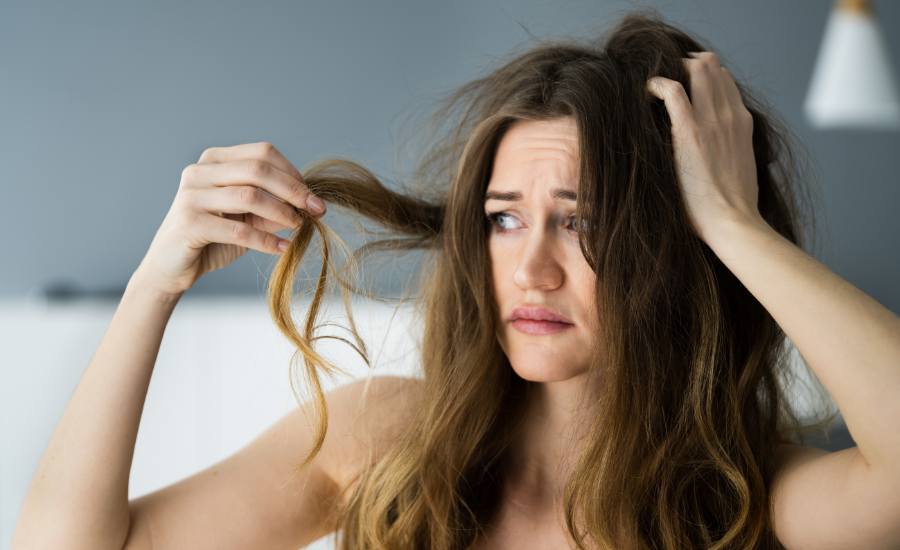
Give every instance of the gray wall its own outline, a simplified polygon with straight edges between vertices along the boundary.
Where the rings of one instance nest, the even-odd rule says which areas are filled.
[[[427,113],[430,100],[494,65],[494,58],[529,40],[528,31],[538,36],[584,35],[604,27],[633,6],[652,6],[722,52],[738,78],[747,79],[785,118],[810,151],[820,181],[822,244],[816,255],[838,273],[895,312],[900,311],[900,222],[894,212],[900,199],[896,162],[900,135],[886,132],[815,131],[802,118],[801,106],[831,3],[824,0],[789,1],[577,2],[420,1],[370,2],[172,2],[168,3],[26,2],[21,0],[0,6],[0,157],[3,211],[0,221],[3,243],[0,296],[38,295],[48,288],[69,287],[91,292],[120,289],[141,260],[176,191],[181,170],[207,147],[261,140],[273,141],[299,168],[325,155],[351,156],[390,180],[396,167],[397,140],[407,116]],[[274,257],[251,251],[236,263],[202,278],[189,293],[262,294]],[[883,0],[874,2],[895,64],[900,60],[900,4]],[[402,277],[386,268],[377,282],[386,289],[395,288]],[[334,210],[328,217],[353,244],[351,226]]]
[[[409,159],[396,156],[400,138],[436,97],[495,65],[496,58],[529,41],[529,32],[541,37],[585,36],[610,25],[633,6],[651,6],[716,48],[739,79],[746,80],[779,111],[810,152],[819,189],[820,247],[815,253],[826,265],[893,311],[900,312],[900,222],[894,212],[900,199],[897,171],[898,133],[812,130],[800,109],[831,4],[829,0],[801,1],[689,0],[678,2],[399,1],[235,2],[103,3],[8,0],[0,5],[0,241],[3,245],[0,273],[0,299],[40,296],[66,289],[115,298],[139,263],[175,195],[181,170],[207,147],[270,140],[300,168],[323,156],[352,157],[389,179]],[[262,294],[274,257],[251,251],[235,264],[203,277],[188,294]],[[35,360],[0,362],[0,373],[19,376],[1,387],[49,410],[44,386],[18,384],[25,374],[57,385],[65,383],[40,366],[41,351],[70,352],[60,341],[27,355]],[[900,2],[874,1],[895,67],[900,59]],[[333,208],[326,217],[352,245],[356,240],[349,221]],[[10,307],[0,346],[9,348],[22,321]],[[383,269],[378,285],[393,293],[408,273]],[[824,447],[836,450],[853,444],[846,429],[838,427]],[[0,502],[0,531],[12,524],[11,504]],[[3,438],[18,449],[22,443],[8,438],[17,432],[4,425]]]

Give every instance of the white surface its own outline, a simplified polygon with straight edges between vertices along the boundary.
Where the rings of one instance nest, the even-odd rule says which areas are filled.
[[[187,476],[231,454],[296,405],[289,383],[289,361],[295,349],[270,320],[264,297],[241,299],[209,299],[186,296],[174,311],[165,333],[149,388],[138,436],[130,480],[129,496],[133,498]],[[0,400],[2,428],[0,478],[0,541],[8,548],[19,507],[35,467],[64,408],[109,324],[117,303],[77,303],[70,305],[0,302]],[[358,328],[365,339],[376,374],[398,374],[419,376],[416,347],[420,338],[408,307],[399,308],[392,322],[393,307],[369,302],[356,302],[353,311]],[[356,378],[368,374],[361,359],[347,346],[333,340],[319,340],[316,348]],[[347,326],[340,303],[331,302],[319,317]],[[321,550],[332,547],[332,535],[306,547]],[[294,318],[299,325],[306,310],[306,303],[296,303]],[[339,379],[334,383],[322,377],[324,389],[347,383],[351,379]],[[801,393],[797,398],[804,410],[806,399]],[[322,333],[349,335],[329,329]]]

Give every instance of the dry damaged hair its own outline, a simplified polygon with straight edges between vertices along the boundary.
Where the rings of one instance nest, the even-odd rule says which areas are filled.
[[[824,428],[837,413],[807,425],[787,399],[789,383],[798,380],[789,367],[787,338],[770,314],[691,229],[674,170],[670,121],[664,103],[645,91],[645,81],[654,74],[677,80],[689,91],[689,76],[682,62],[689,51],[713,50],[646,9],[628,13],[599,40],[542,40],[444,97],[432,121],[451,123],[419,160],[412,175],[418,191],[400,192],[389,189],[370,171],[349,159],[320,159],[302,173],[310,190],[330,203],[372,220],[388,231],[388,236],[356,249],[342,269],[335,268],[331,241],[340,239],[320,220],[307,216],[269,279],[269,308],[278,327],[299,349],[318,415],[315,445],[298,469],[306,467],[321,448],[327,428],[327,411],[317,372],[344,372],[314,351],[313,340],[334,336],[317,335],[317,315],[329,282],[337,278],[355,341],[340,338],[371,363],[350,315],[349,294],[366,294],[345,275],[358,272],[362,257],[374,251],[421,251],[425,258],[418,272],[419,293],[413,301],[424,319],[420,355],[424,378],[411,425],[404,426],[385,454],[366,463],[333,525],[339,549],[460,549],[470,547],[497,511],[510,442],[532,383],[516,376],[496,338],[498,312],[492,292],[483,199],[498,141],[514,121],[575,117],[581,154],[576,217],[582,252],[595,273],[599,332],[588,374],[600,395],[586,446],[564,491],[565,528],[577,548],[651,549],[720,548],[781,548],[770,527],[769,492],[778,444],[803,442],[804,434]],[[753,147],[758,173],[758,210],[772,228],[800,247],[804,215],[801,182],[789,129],[739,83],[742,98],[753,117]],[[294,325],[291,314],[295,273],[316,231],[320,236],[322,265],[302,332]]]

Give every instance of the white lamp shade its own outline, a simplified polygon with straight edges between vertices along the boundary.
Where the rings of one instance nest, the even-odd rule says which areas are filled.
[[[900,128],[900,109],[896,81],[888,56],[885,41],[870,9],[849,9],[845,6],[859,3],[839,2],[837,8],[831,11],[803,109],[812,125],[819,128],[866,128],[895,129]]]

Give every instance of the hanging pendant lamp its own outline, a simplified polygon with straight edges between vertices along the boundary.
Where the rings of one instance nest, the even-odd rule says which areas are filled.
[[[887,47],[869,1],[865,0],[837,0],[829,17],[804,105],[806,115],[811,124],[817,128],[900,129],[900,103],[895,76],[888,55]]]

